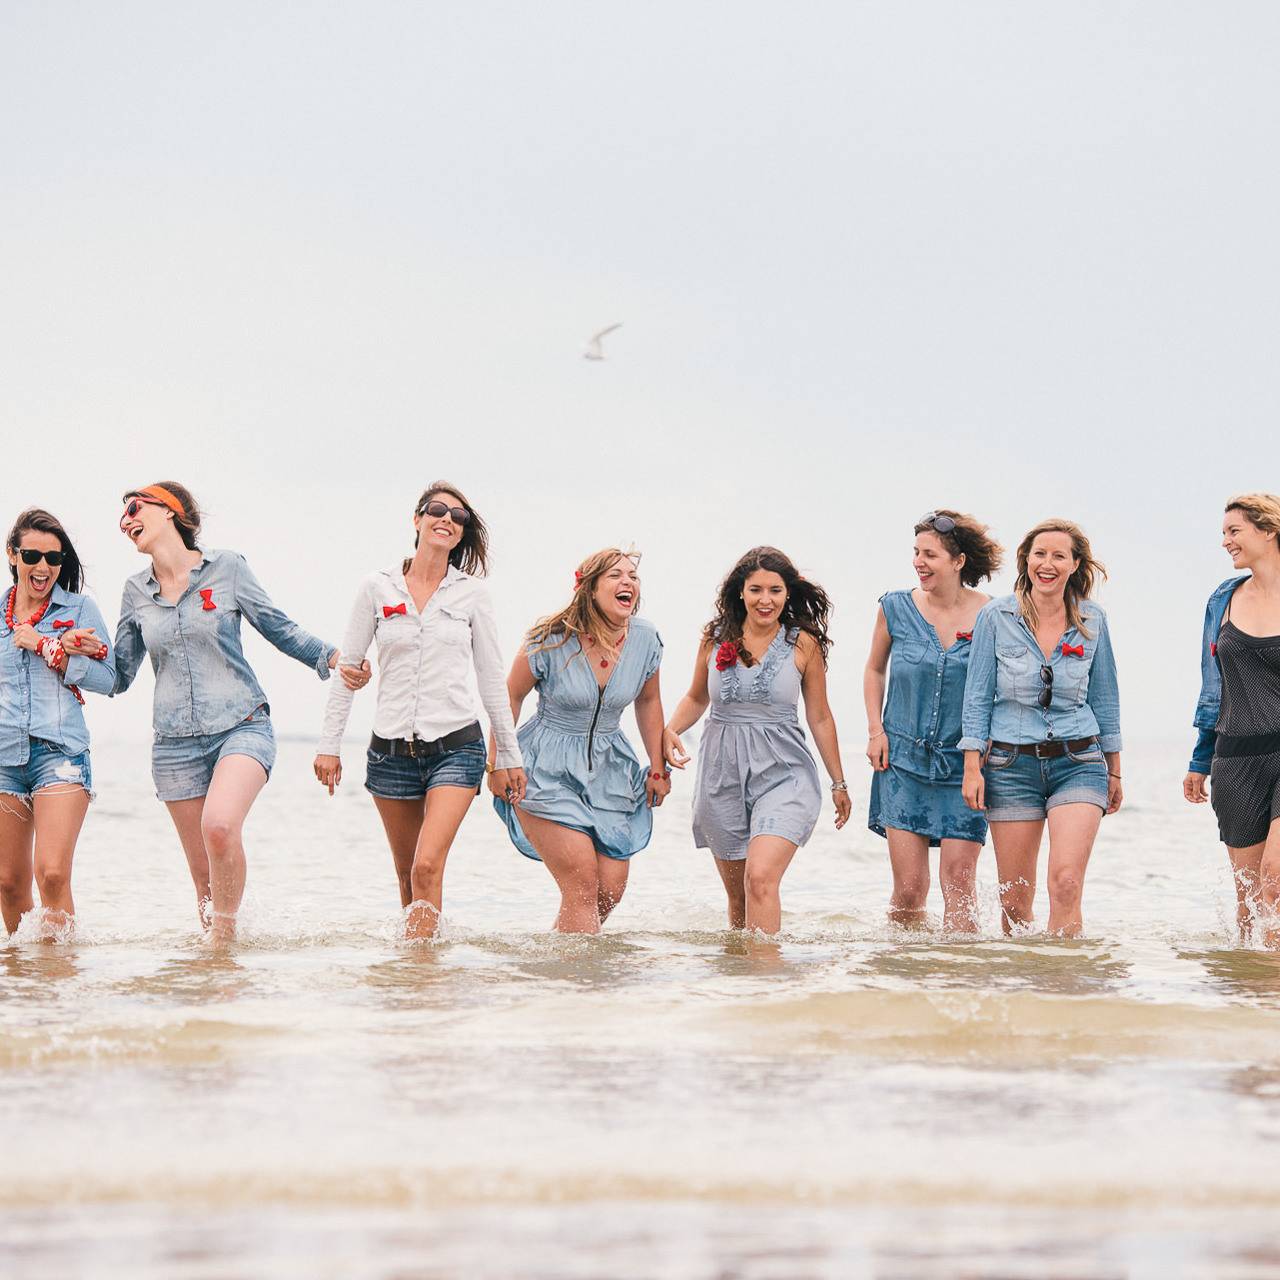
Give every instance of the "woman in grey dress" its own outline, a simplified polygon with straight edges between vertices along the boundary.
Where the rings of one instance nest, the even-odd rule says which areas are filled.
[[[701,741],[693,813],[695,844],[711,850],[727,894],[730,925],[775,933],[781,926],[780,881],[796,851],[811,835],[821,811],[821,789],[817,768],[798,720],[797,703],[803,693],[807,721],[831,781],[837,829],[848,821],[850,803],[840,759],[836,727],[826,696],[829,598],[819,586],[804,579],[782,551],[757,546],[741,558],[719,588],[715,616],[704,629],[691,685],[664,731],[664,755],[669,765],[683,769],[690,759],[679,737],[712,707]]]

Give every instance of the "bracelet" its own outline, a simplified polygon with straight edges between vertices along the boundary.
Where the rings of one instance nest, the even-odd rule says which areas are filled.
[[[878,730],[873,731],[869,729],[868,732],[869,739],[874,739],[880,736],[888,736],[886,731],[883,727]]]
[[[1108,776],[1116,779],[1121,781],[1121,774],[1115,773],[1108,770]]]
[[[667,769],[661,772],[651,772],[650,777],[652,781],[665,781],[670,779],[671,775],[671,771]]]
[[[495,765],[486,760],[485,768],[486,770],[486,774],[492,774],[495,770]]]
[[[830,789],[834,792],[848,792],[848,785],[845,780],[841,780],[832,783]]]
[[[59,661],[66,655],[60,640],[56,640],[47,647],[43,639],[38,646],[37,652],[44,660],[50,669],[55,669]]]

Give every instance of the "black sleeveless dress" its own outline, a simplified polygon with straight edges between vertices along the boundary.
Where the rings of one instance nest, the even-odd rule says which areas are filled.
[[[1271,823],[1280,816],[1280,636],[1254,637],[1238,629],[1228,615],[1219,633],[1216,652],[1222,679],[1222,691],[1211,777],[1211,798],[1223,842],[1234,849],[1265,843]]]

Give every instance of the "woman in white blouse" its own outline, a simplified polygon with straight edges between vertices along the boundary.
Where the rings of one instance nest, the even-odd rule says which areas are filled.
[[[515,801],[524,798],[525,776],[511,712],[491,602],[480,577],[486,572],[488,541],[485,523],[455,486],[440,481],[429,486],[414,509],[415,554],[395,567],[370,574],[360,585],[342,645],[340,663],[358,668],[376,637],[379,673],[374,730],[367,756],[366,786],[381,816],[394,859],[409,939],[433,937],[439,922],[445,861],[460,825],[486,771],[486,750],[467,682],[471,665],[497,747],[492,786]],[[352,693],[342,682],[333,682],[313,772],[331,795],[341,779],[340,743],[349,716]]]

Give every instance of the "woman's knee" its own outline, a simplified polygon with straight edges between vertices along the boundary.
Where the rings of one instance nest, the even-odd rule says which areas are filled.
[[[1081,869],[1073,865],[1052,868],[1048,877],[1048,888],[1051,895],[1059,901],[1070,901],[1079,897],[1083,887],[1083,874]]]
[[[201,834],[206,850],[211,857],[222,857],[233,851],[239,844],[242,823],[228,816],[216,813],[212,814],[206,813],[201,819]]]
[[[59,863],[38,863],[35,868],[35,879],[42,898],[46,900],[64,895],[70,887],[70,870]]]
[[[442,881],[446,856],[438,851],[422,851],[417,854],[412,865],[409,880],[415,898],[422,896],[422,891],[434,889]]]

